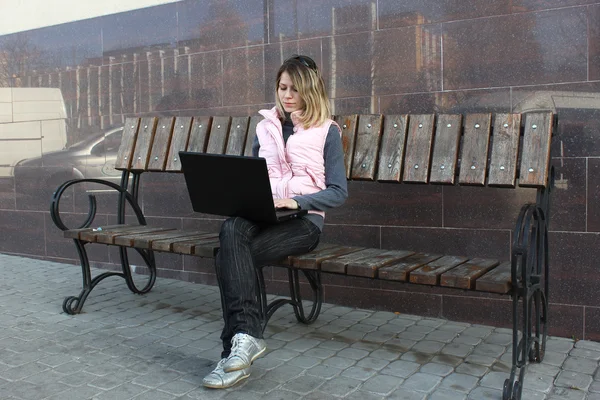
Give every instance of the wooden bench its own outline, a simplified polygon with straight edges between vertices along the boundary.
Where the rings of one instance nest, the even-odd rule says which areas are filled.
[[[548,283],[548,222],[553,173],[550,163],[550,143],[557,119],[552,113],[506,114],[350,115],[334,117],[342,128],[347,178],[351,180],[423,184],[468,185],[505,188],[528,187],[537,191],[537,202],[523,205],[514,228],[511,259],[503,262],[474,255],[425,253],[402,249],[363,248],[322,243],[312,252],[282,260],[276,265],[288,268],[290,299],[277,299],[268,305],[262,269],[257,272],[265,327],[275,310],[285,304],[291,304],[299,321],[310,324],[319,316],[322,299],[321,273],[329,273],[459,289],[463,291],[490,292],[511,296],[513,301],[513,359],[510,377],[505,382],[503,399],[520,399],[527,360],[540,362],[544,356],[547,331]],[[187,151],[249,155],[259,117],[148,117],[127,119],[115,167],[122,172],[121,184],[89,179],[67,181],[58,188],[52,199],[51,216],[66,238],[73,239],[80,257],[83,275],[83,288],[79,295],[66,297],[62,309],[69,314],[79,313],[92,289],[105,277],[117,275],[123,277],[131,291],[142,294],[151,290],[156,278],[155,251],[213,258],[219,249],[218,232],[194,231],[149,226],[137,202],[141,174],[147,172],[181,173],[178,151]],[[90,212],[84,224],[76,229],[68,229],[60,217],[59,207],[61,195],[69,187],[84,181],[109,186],[119,193],[118,224],[112,226],[92,227],[96,209],[95,197],[90,196]],[[92,278],[85,246],[92,243],[119,246],[123,272],[108,271]],[[145,286],[139,289],[133,281],[126,248],[134,248],[144,259],[150,272]],[[303,274],[312,290],[313,300],[310,310],[303,310],[299,272]],[[126,203],[134,211],[137,224],[125,224]]]

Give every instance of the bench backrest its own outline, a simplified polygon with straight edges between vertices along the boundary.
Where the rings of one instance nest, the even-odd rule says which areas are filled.
[[[490,114],[348,115],[333,117],[342,129],[347,178],[353,180],[493,186],[514,188],[516,184],[528,187],[547,187],[550,167],[550,146],[555,116],[550,112],[521,114],[504,113]],[[116,162],[116,169],[137,172],[153,171],[180,172],[179,150],[236,155],[250,155],[256,126],[262,117],[247,117],[201,116],[197,117],[159,117],[127,118]]]

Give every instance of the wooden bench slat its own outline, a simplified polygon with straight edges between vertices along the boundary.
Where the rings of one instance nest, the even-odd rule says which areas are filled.
[[[129,170],[131,165],[131,161],[133,157],[133,152],[136,145],[137,134],[140,123],[140,118],[127,118],[125,121],[122,137],[115,164],[115,169],[120,170]]]
[[[342,143],[345,157],[344,161],[346,169],[346,178],[349,179],[351,178],[354,153],[356,142],[356,131],[358,124],[358,115],[354,114],[355,115],[334,116],[334,121],[336,121],[342,130]]]
[[[441,274],[467,261],[468,257],[452,256],[444,256],[440,258],[416,269],[410,273],[410,282],[412,283],[432,285],[439,285]]]
[[[381,139],[382,125],[383,119],[382,115],[360,115],[358,119],[358,123],[352,168],[352,179],[365,180],[374,180],[379,146]]]
[[[515,187],[521,122],[521,114],[496,114],[495,118],[492,138],[491,155],[488,178],[488,186],[498,186]]]
[[[231,117],[214,117],[212,123],[208,140],[206,151],[207,153],[220,154],[224,154],[231,124]]]
[[[297,256],[292,256],[290,261],[294,267],[302,269],[319,270],[322,262],[327,259],[336,257],[357,251],[361,249],[360,247],[334,245],[328,248],[317,249],[309,253]]]
[[[85,232],[92,232],[98,228],[102,228],[102,230],[110,230],[116,228],[139,226],[141,225],[132,225],[114,224],[116,225],[111,225],[99,227],[93,227],[76,229],[72,229],[63,231],[63,237],[71,239],[82,239],[81,234]]]
[[[380,279],[406,282],[408,280],[410,272],[426,264],[442,257],[442,255],[425,253],[417,253],[408,257],[407,257],[399,262],[388,265],[383,267],[378,270],[378,276]]]
[[[195,235],[189,235],[178,237],[174,237],[166,239],[159,239],[151,241],[151,249],[157,251],[169,252],[173,251],[174,245],[181,242],[192,241],[200,239],[218,238],[218,233],[210,232],[206,232]]]
[[[402,170],[402,162],[408,125],[408,115],[391,115],[385,117],[381,143],[380,148],[379,161],[377,171],[377,180],[381,181],[400,182]]]
[[[159,231],[137,234],[128,234],[116,237],[115,239],[115,244],[130,247],[149,249],[152,247],[152,243],[156,240],[166,239],[180,237],[187,237],[201,233],[205,233],[206,232],[194,231],[188,231],[176,229],[172,229],[165,231]]]
[[[167,161],[165,171],[181,171],[181,163],[179,157],[179,151],[185,151],[188,145],[192,122],[193,121],[192,117],[177,117],[175,121],[171,143],[167,157]]]
[[[201,257],[212,258],[216,253],[219,247],[219,242],[218,233],[214,236],[175,242],[173,244],[173,252],[181,254],[196,255]]]
[[[159,119],[154,137],[152,148],[148,165],[148,171],[164,171],[166,165],[168,152],[170,147],[173,132],[175,117],[163,117]]]
[[[347,266],[349,263],[358,261],[366,258],[370,258],[380,253],[381,251],[380,249],[368,248],[361,248],[361,249],[351,253],[330,259],[324,260],[321,264],[321,270],[327,272],[333,272],[338,273],[345,274]]]
[[[115,233],[132,231],[133,230],[141,227],[145,227],[145,225],[126,225],[118,224],[120,225],[103,226],[95,228],[89,228],[84,230],[79,233],[79,239],[84,240],[90,242],[95,242],[99,233],[110,233],[115,232]]]
[[[462,115],[453,115],[443,114],[438,116],[436,132],[434,140],[433,152],[429,182],[438,183],[453,184],[455,180],[461,129],[462,125]]]
[[[113,243],[116,245],[128,247],[142,247],[138,245],[144,240],[142,239],[146,238],[150,238],[156,235],[161,235],[167,232],[174,232],[178,230],[174,228],[148,227],[150,229],[147,231],[137,231],[123,234],[115,236]],[[138,244],[136,246],[136,241]]]
[[[526,114],[524,135],[523,142],[523,150],[521,160],[519,186],[534,187],[545,187],[548,182],[548,176],[550,164],[550,146],[553,123],[553,115],[550,111],[546,113],[530,113]]]
[[[225,153],[229,155],[236,155],[240,156],[243,155],[250,119],[249,117],[234,117],[232,120],[228,139]]]
[[[135,149],[131,166],[131,170],[146,170],[154,138],[155,131],[157,126],[158,118],[154,117],[147,117],[141,119],[138,131]]]
[[[212,239],[200,239],[197,243],[193,244],[193,255],[198,256],[209,258],[214,257],[220,247],[219,237]]]
[[[104,232],[101,233],[96,236],[96,243],[110,244],[132,247],[133,237],[138,236],[144,233],[151,233],[169,231],[174,229],[172,228],[168,228],[154,227],[144,226],[137,229],[131,231],[125,232],[114,232],[110,233]],[[122,241],[118,239],[126,236],[131,239]]]
[[[192,125],[188,144],[187,151],[192,152],[197,152],[202,153],[206,152],[208,140],[209,133],[212,125],[212,117],[194,117]]]
[[[347,265],[347,275],[360,276],[374,278],[378,275],[378,269],[384,266],[400,260],[414,254],[412,251],[396,250],[387,250],[389,251],[384,251],[379,254],[369,258],[358,261],[352,262]]]
[[[459,184],[474,185],[484,185],[485,183],[491,125],[491,114],[468,114],[465,119],[464,132],[461,156],[461,161],[459,177]]]
[[[409,125],[406,146],[404,165],[403,181],[408,182],[427,183],[433,139],[433,134],[435,115],[431,114],[425,115],[411,115],[409,118]]]
[[[247,136],[244,153],[245,156],[253,156],[252,148],[256,134],[256,128],[258,124],[263,118],[262,116],[251,116]]]
[[[441,286],[468,289],[475,289],[475,280],[499,264],[497,260],[490,259],[474,258],[465,263],[458,266],[442,274],[440,284]]]
[[[476,280],[476,290],[481,291],[505,294],[511,290],[511,262],[508,261],[501,264]]]

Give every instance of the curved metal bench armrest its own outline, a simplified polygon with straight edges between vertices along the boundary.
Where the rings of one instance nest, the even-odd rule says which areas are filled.
[[[80,183],[87,182],[99,184],[107,186],[117,191],[121,197],[120,202],[124,198],[131,206],[140,224],[145,225],[146,221],[141,209],[132,195],[126,189],[119,185],[109,181],[98,179],[73,179],[65,182],[59,186],[53,194],[50,209],[51,218],[57,227],[63,231],[71,229],[65,225],[60,216],[60,211],[59,206],[62,195],[68,187]],[[89,209],[87,218],[82,225],[76,229],[88,228],[94,220],[96,212],[96,200],[94,195],[88,195],[89,201]]]

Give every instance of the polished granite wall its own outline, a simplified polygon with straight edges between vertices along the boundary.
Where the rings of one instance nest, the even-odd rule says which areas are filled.
[[[159,112],[166,115],[250,115],[274,102],[273,79],[281,60],[294,53],[310,54],[317,62],[325,75],[335,113],[522,112],[545,108],[557,112],[559,123],[551,154],[558,178],[553,198],[550,242],[551,272],[551,334],[600,340],[599,268],[600,190],[600,2],[588,0],[376,0],[231,0],[227,1],[185,1],[0,37],[0,66],[14,68],[6,54],[10,44],[19,42],[17,76],[4,76],[4,85],[61,88],[67,108],[70,144],[95,137],[96,133],[120,126],[127,116]],[[511,233],[520,204],[535,197],[531,191],[438,186],[380,185],[367,182],[349,182],[350,196],[346,206],[328,213],[323,239],[355,245],[390,247],[509,258]],[[72,168],[67,157],[57,160],[44,153],[41,159],[21,166],[27,179],[2,181],[0,188],[0,252],[77,263],[74,244],[64,239],[49,217],[48,206],[54,183]],[[510,325],[510,303],[502,296],[464,297],[462,292],[325,275],[327,301],[338,303],[499,325]],[[150,222],[167,226],[218,228],[221,220],[192,213],[181,175],[143,175],[141,204]],[[210,260],[158,254],[160,275],[200,282],[215,283]],[[114,152],[107,149],[79,164],[84,175],[113,175]],[[60,205],[66,220],[73,224],[84,219],[88,204],[80,188]],[[89,246],[90,258],[97,267],[113,268],[119,254],[113,247]],[[114,222],[114,196],[99,192],[96,225]],[[270,283],[273,290],[283,290],[282,271],[275,270]]]

